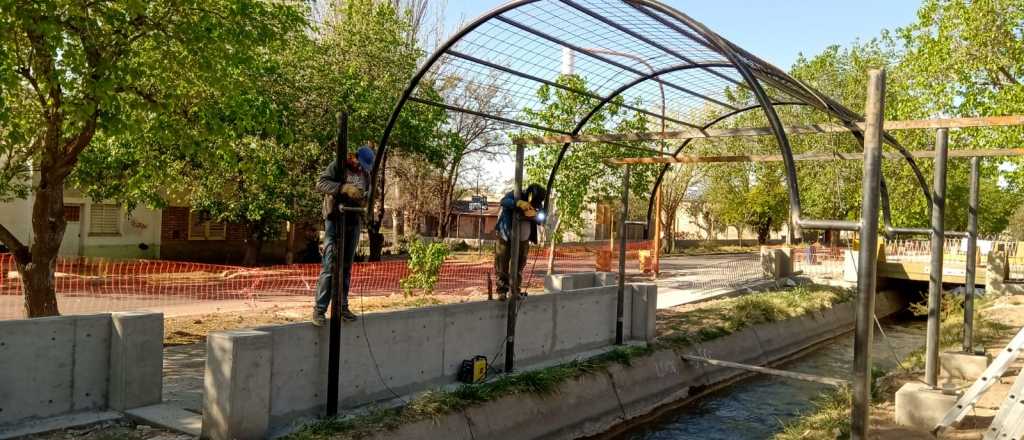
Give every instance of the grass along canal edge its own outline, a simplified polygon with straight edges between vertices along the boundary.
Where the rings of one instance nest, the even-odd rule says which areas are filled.
[[[671,353],[676,363],[681,362],[673,351],[704,343],[709,343],[753,327],[805,316],[812,313],[828,311],[839,304],[847,305],[854,293],[848,289],[817,285],[806,285],[749,294],[745,296],[680,307],[658,312],[659,339],[648,346],[631,346],[617,347],[601,355],[542,369],[500,376],[482,384],[462,385],[422,392],[400,407],[369,407],[354,415],[319,421],[308,425],[287,437],[295,440],[318,439],[357,439],[368,438],[418,422],[431,421],[436,425],[450,415],[512,396],[534,396],[546,398],[559,394],[567,383],[595,377],[611,376],[609,370],[616,366],[619,371],[660,352]],[[621,415],[611,425],[625,421]],[[622,390],[614,389],[617,398]],[[671,403],[659,402],[655,406]]]
[[[815,407],[785,426],[783,430],[775,436],[774,440],[822,440],[848,437],[850,432],[850,409],[853,401],[850,389],[834,389],[822,394],[814,403]],[[890,437],[911,440],[915,434],[894,426],[894,394],[903,384],[916,380],[924,374],[925,362],[925,350],[923,346],[903,359],[898,367],[887,370],[874,370],[872,376],[876,378],[872,385],[872,427],[892,432]],[[995,299],[977,299],[975,303],[974,324],[974,337],[976,346],[984,346],[1005,344],[1008,339],[1005,335],[1015,324],[990,313],[997,308],[1016,307],[1019,313],[1024,312],[1024,298],[1007,297]],[[941,311],[940,351],[952,351],[961,349],[963,328],[963,296],[944,296]],[[917,316],[927,316],[927,300],[925,294],[920,295],[925,299],[911,305],[910,310]],[[923,438],[933,438],[923,433]]]

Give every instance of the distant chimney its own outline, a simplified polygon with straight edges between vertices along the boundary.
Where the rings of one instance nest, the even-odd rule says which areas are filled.
[[[567,47],[562,47],[562,54],[561,75],[570,75],[574,74],[575,68],[575,53],[571,48]]]

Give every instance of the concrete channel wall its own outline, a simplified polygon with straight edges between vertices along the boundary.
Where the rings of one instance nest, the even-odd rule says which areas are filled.
[[[342,325],[340,383],[340,406],[350,408],[454,382],[462,361],[477,355],[486,356],[498,368],[504,364],[493,359],[504,352],[507,303],[491,301],[438,306],[363,315],[360,321]],[[326,403],[328,329],[302,323],[261,327],[251,330],[219,332],[209,334],[204,399],[203,436],[216,439],[260,438],[303,417],[320,414]],[[580,277],[561,277],[549,283],[549,294],[532,295],[521,304],[515,341],[517,369],[545,362],[569,358],[580,353],[612,345],[614,341],[617,289],[614,276],[585,274]],[[628,340],[651,341],[655,335],[656,286],[652,284],[627,285],[624,306],[624,337]],[[588,286],[570,291],[561,288]]]
[[[126,312],[121,313],[55,317],[0,321],[0,431],[32,420],[72,413],[112,409],[121,411],[161,402],[162,374],[163,315],[159,313]]]
[[[679,354],[683,353],[748,364],[766,365],[791,358],[825,341],[850,331],[854,324],[853,304],[845,303],[827,310],[784,321],[754,326],[728,336],[677,350],[664,349],[632,361],[630,366],[615,364],[603,373],[586,375],[563,384],[555,395],[547,396],[522,394],[509,396],[437,418],[406,425],[394,431],[378,434],[374,440],[450,439],[455,440],[496,439],[508,440],[551,439],[570,439],[598,435],[628,424],[630,420],[651,416],[664,408],[670,408],[715,386],[741,377],[746,372],[681,360]],[[878,294],[875,313],[880,318],[904,309],[908,303],[899,293],[885,292]]]

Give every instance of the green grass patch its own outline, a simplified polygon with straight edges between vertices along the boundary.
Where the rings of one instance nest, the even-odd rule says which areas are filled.
[[[431,390],[420,395],[401,408],[376,408],[363,415],[345,418],[328,419],[311,424],[285,438],[293,440],[334,439],[362,439],[383,431],[393,430],[403,425],[426,419],[433,419],[482,403],[517,394],[530,394],[548,396],[557,394],[561,384],[584,375],[603,372],[612,364],[630,365],[637,357],[649,355],[654,350],[646,346],[626,346],[617,348],[597,356],[543,369],[500,376],[491,381],[480,384],[465,384],[451,390]]]
[[[708,302],[692,308],[685,307],[680,310],[671,310],[659,311],[658,321],[660,341],[671,347],[683,346],[719,338],[757,324],[775,322],[830,308],[834,305],[851,300],[854,294],[852,289],[819,285],[805,285],[787,289],[753,293],[740,297]]]

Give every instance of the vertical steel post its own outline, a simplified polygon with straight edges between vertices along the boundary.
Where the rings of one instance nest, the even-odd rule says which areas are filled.
[[[974,302],[977,262],[977,242],[978,234],[977,229],[979,197],[979,177],[980,157],[973,157],[971,161],[971,166],[967,239],[967,249],[965,275],[964,324],[963,349],[965,353],[974,354],[973,333],[973,320]]]
[[[938,382],[938,358],[942,288],[943,268],[945,195],[946,189],[946,171],[948,147],[948,129],[943,128],[936,131],[935,157],[933,172],[933,186],[931,213],[931,257],[929,273],[928,315],[926,339],[926,383],[933,388],[937,388]]]
[[[619,239],[620,245],[619,250],[618,285],[616,309],[615,344],[620,346],[623,342],[623,325],[625,282],[625,278],[626,274],[625,270],[627,238],[626,230],[628,215],[628,206],[630,175],[630,166],[625,164],[623,172],[622,210],[619,228]]]
[[[507,321],[507,332],[505,356],[505,372],[510,372],[514,370],[514,357],[515,353],[514,347],[517,313],[517,309],[520,293],[519,254],[524,250],[519,248],[522,240],[519,236],[520,220],[519,209],[514,207],[512,213],[512,220],[511,234],[509,238],[510,254],[509,262],[510,290],[508,294]],[[516,201],[521,200],[524,154],[524,148],[523,144],[516,144],[514,184],[513,194]]]
[[[332,266],[331,288],[333,293],[330,305],[329,346],[326,415],[330,417],[337,415],[340,384],[340,351],[341,329],[340,302],[342,295],[347,294],[347,289],[343,281],[344,272],[343,259],[345,252],[345,213],[339,209],[336,199],[330,212],[335,221],[334,242],[334,252]],[[348,132],[348,115],[344,112],[337,114],[337,124],[335,162],[335,180],[343,183],[346,179],[346,170],[345,163],[347,154]]]
[[[853,403],[851,425],[851,438],[857,440],[867,440],[869,431],[871,368],[870,348],[872,343],[877,264],[879,192],[885,89],[885,70],[871,70],[869,80],[865,116],[864,167],[862,185],[862,207],[858,275],[858,290],[855,327]]]

